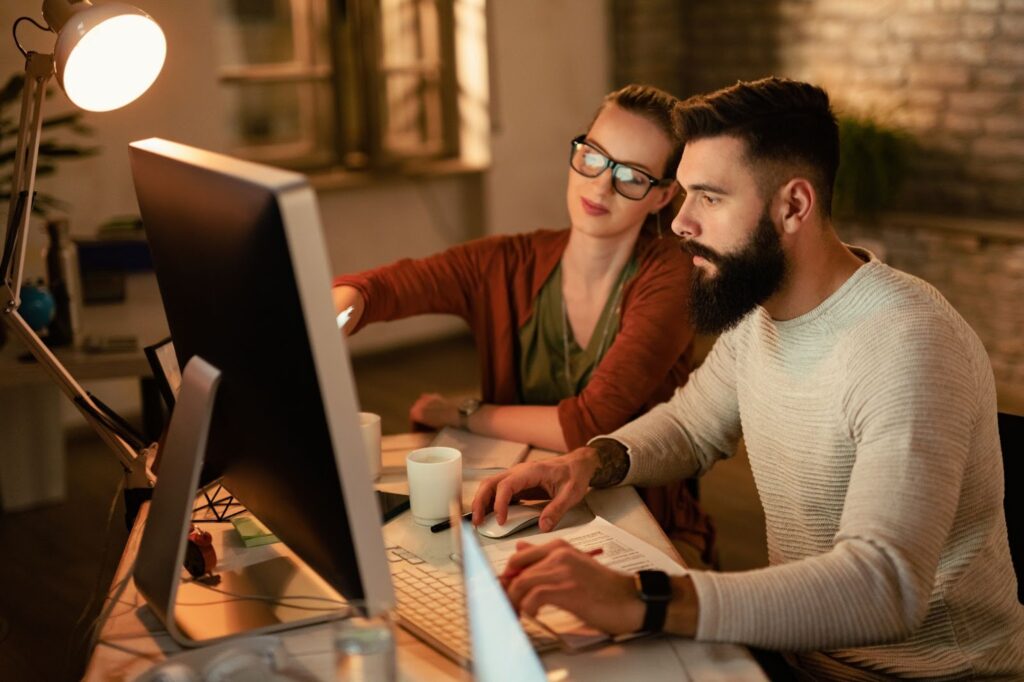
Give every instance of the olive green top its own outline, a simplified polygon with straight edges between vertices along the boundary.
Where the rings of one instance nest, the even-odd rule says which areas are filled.
[[[519,330],[520,352],[519,366],[520,376],[520,397],[523,404],[542,405],[554,405],[562,400],[579,394],[588,383],[593,372],[612,343],[618,330],[621,316],[622,289],[638,268],[638,260],[632,256],[620,273],[599,318],[586,348],[581,348],[576,341],[565,311],[561,280],[561,263],[556,267],[542,287],[533,305],[533,314]]]

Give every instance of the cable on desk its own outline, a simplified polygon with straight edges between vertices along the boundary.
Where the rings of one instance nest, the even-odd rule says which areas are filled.
[[[278,597],[266,595],[250,595],[236,593],[209,585],[195,580],[189,582],[208,590],[231,597],[233,600],[225,600],[218,602],[208,602],[194,603],[176,602],[185,606],[198,606],[244,600],[264,601],[275,605],[302,610],[319,611],[344,611],[355,612],[351,603],[332,598],[310,595],[293,595],[282,597]],[[320,601],[338,605],[333,608],[327,608],[307,607],[288,604],[287,601]],[[348,607],[343,609],[337,607]]]
[[[121,612],[115,612],[111,611],[108,617],[113,620],[119,619],[140,608],[140,604],[136,603],[132,603],[122,600],[117,600],[115,606],[120,605],[125,607]],[[155,630],[154,633],[163,632],[160,630]]]
[[[239,594],[211,586],[195,580],[187,581],[211,591],[231,597],[235,600],[253,600],[266,601],[281,606],[300,610],[324,612],[335,611],[350,616],[356,613],[351,603],[336,599],[311,595],[280,598],[266,595],[249,595]],[[132,578],[136,561],[134,558],[123,579],[115,584],[107,594],[104,606],[91,624],[87,632],[90,636],[89,649],[91,651],[100,644],[113,648],[133,656],[159,661],[162,655],[145,653],[117,644],[116,640],[100,639],[100,629],[98,625],[107,621],[112,611],[117,605],[127,603],[121,601],[121,597]],[[338,605],[334,608],[320,608],[287,604],[287,600],[301,600],[322,601]],[[169,633],[165,630],[147,631],[147,636],[154,636]],[[342,606],[348,609],[337,608]],[[138,608],[137,604],[132,608]]]
[[[102,639],[97,641],[96,645],[103,645],[109,647],[138,658],[143,658],[155,662],[161,662],[166,659],[167,655],[163,653],[149,652],[140,651],[117,643],[112,640]]]
[[[164,636],[170,637],[170,633],[166,629],[150,630],[147,629],[143,632],[118,634],[120,635],[107,636],[99,640],[98,643],[128,641],[142,639],[154,639]]]
[[[114,517],[118,501],[124,488],[125,481],[124,476],[120,477],[109,507],[104,532],[105,539],[101,553],[95,583],[91,591],[87,602],[73,626],[67,642],[63,673],[62,677],[68,678],[67,673],[75,654],[90,634],[92,627],[80,635],[76,635],[95,603],[97,595],[101,593],[102,580],[105,572],[104,570],[111,545],[111,534]]]
[[[131,581],[133,576],[137,555],[127,570],[123,579],[112,587],[106,598],[106,602],[98,615],[89,628],[89,650],[94,649],[99,639],[100,628],[97,626],[101,623],[105,623],[113,609],[120,602],[120,598]]]

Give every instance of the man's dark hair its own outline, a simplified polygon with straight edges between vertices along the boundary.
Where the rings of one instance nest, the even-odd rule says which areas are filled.
[[[745,141],[747,157],[757,173],[763,194],[773,191],[787,178],[779,175],[788,172],[795,166],[808,174],[818,196],[818,201],[823,217],[831,216],[832,191],[839,162],[838,124],[831,110],[828,95],[822,88],[806,83],[774,77],[749,82],[738,82],[734,85],[709,94],[694,96],[680,103],[673,112],[676,133],[684,143],[710,137],[733,136]]]

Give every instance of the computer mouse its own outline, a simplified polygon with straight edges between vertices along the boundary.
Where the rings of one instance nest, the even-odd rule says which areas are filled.
[[[477,533],[485,537],[496,539],[506,537],[514,533],[537,524],[541,513],[540,509],[526,506],[513,504],[508,507],[507,519],[504,525],[499,525],[495,512],[488,514],[477,528]]]

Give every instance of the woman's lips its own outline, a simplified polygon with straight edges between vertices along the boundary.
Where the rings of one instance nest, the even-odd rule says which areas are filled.
[[[609,210],[584,198],[581,198],[581,202],[583,209],[588,215],[595,216],[600,216],[609,213]]]

